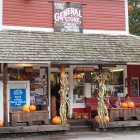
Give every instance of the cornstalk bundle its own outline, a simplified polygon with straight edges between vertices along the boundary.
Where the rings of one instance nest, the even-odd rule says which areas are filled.
[[[98,82],[98,90],[99,90],[97,98],[98,100],[98,105],[97,112],[99,117],[98,122],[102,127],[105,127],[107,125],[106,122],[105,116],[108,116],[108,112],[107,107],[104,101],[105,100],[105,96],[107,92],[107,88],[106,87],[105,82],[107,79],[107,75],[102,73],[101,75],[100,73],[100,75],[96,77]]]
[[[60,92],[61,96],[60,111],[61,124],[63,125],[67,124],[67,110],[69,106],[69,100],[70,100],[68,96],[69,91],[69,87],[68,76],[67,74],[64,74],[60,82],[61,82],[61,88]]]

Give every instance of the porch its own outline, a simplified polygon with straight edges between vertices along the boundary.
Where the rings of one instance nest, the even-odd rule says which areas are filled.
[[[64,126],[60,125],[52,125],[50,122],[48,125],[36,124],[30,126],[22,124],[17,125],[19,126],[13,127],[9,126],[5,127],[1,127],[0,130],[0,135],[11,135],[9,134],[16,135],[20,134],[22,135],[38,133],[53,134],[51,133],[55,134],[63,132],[63,133],[68,132],[76,132],[80,131],[84,132],[101,131],[113,131],[132,130],[140,130],[140,121],[137,120],[117,121],[110,122],[108,123],[106,128],[99,127],[97,123],[92,119],[69,119],[68,122],[68,124]]]
[[[104,128],[98,125],[98,123],[93,120],[95,119],[83,119],[85,120],[81,119],[76,120],[74,119],[70,119],[69,122],[70,126],[70,130],[68,130],[73,132],[78,131],[112,131],[127,130],[140,130],[140,121],[138,120],[126,120],[128,121],[121,120],[110,122],[107,123],[107,127]]]
[[[63,132],[70,130],[70,125],[68,124],[64,126],[62,125],[53,125],[50,123],[47,125],[43,125],[37,124],[29,126],[27,125],[21,124],[23,125],[19,125],[15,127],[9,126],[5,127],[1,127],[0,130],[0,135],[11,134],[22,134],[31,133],[35,133],[48,132],[46,133],[53,132],[60,132],[65,131]]]

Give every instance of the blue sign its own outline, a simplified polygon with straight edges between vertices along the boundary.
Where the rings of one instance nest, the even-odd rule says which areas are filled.
[[[26,104],[26,89],[10,89],[10,106],[22,106]]]

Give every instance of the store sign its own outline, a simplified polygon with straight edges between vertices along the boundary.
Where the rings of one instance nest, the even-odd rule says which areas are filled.
[[[85,72],[86,71],[93,72],[95,70],[94,67],[76,67],[75,70],[77,71],[81,71]]]
[[[83,27],[83,23],[82,21],[83,17],[82,12],[82,6],[81,4],[73,3],[60,3],[54,2],[54,31],[57,32],[83,32],[82,25]]]
[[[10,89],[10,105],[11,107],[18,106],[22,106],[26,104],[26,89]]]

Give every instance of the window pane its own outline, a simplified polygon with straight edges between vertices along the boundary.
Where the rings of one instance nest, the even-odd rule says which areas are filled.
[[[123,71],[113,71],[115,72],[111,72],[110,86],[111,84],[113,88],[112,95],[114,97],[118,96],[123,97],[124,93],[124,86],[123,82],[124,84],[123,77]]]
[[[76,103],[83,103],[84,101],[84,73],[74,72],[73,79],[73,102]]]
[[[138,88],[139,83],[139,79],[137,78],[132,78],[132,96],[140,96],[138,95],[139,91],[139,86]]]

